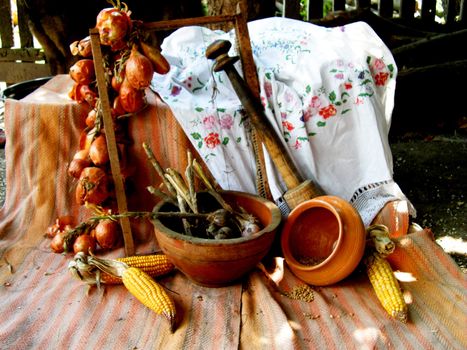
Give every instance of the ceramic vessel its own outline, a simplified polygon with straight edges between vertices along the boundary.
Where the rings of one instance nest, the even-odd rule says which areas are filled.
[[[232,207],[242,207],[249,213],[257,217],[261,224],[262,230],[251,237],[247,238],[219,239],[221,240],[199,238],[185,235],[173,229],[179,225],[179,219],[159,219],[153,220],[153,224],[156,238],[161,249],[181,272],[196,284],[209,287],[221,287],[235,283],[242,277],[254,268],[261,259],[267,254],[274,240],[276,230],[281,220],[281,215],[277,205],[261,197],[241,192],[229,191],[223,191],[222,196]],[[168,203],[162,202],[155,207],[154,211],[167,211]],[[216,201],[211,198],[211,203]]]
[[[285,223],[281,235],[281,246],[284,257],[289,267],[294,274],[306,283],[319,286],[323,286],[337,283],[352,273],[359,263],[364,253],[366,232],[359,213],[346,201],[338,197],[332,196],[320,196],[304,202],[292,210]]]

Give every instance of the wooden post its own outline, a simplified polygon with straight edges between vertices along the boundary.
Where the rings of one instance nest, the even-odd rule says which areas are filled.
[[[94,28],[90,30],[91,43],[98,90],[103,117],[107,146],[109,154],[111,168],[115,189],[119,213],[121,214],[128,211],[125,191],[121,171],[112,117],[108,92],[108,88],[106,82],[99,36],[98,30]],[[134,255],[135,249],[129,219],[128,217],[122,217],[120,220],[124,239],[125,253],[127,256]]]

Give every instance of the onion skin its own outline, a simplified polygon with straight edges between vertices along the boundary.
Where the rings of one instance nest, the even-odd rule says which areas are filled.
[[[119,242],[121,234],[121,229],[119,223],[115,221],[108,219],[104,219],[98,223],[95,229],[95,237],[100,247],[104,249],[111,249],[117,246]]]
[[[117,118],[119,116],[123,115],[127,113],[123,107],[121,103],[121,100],[119,96],[116,96],[113,102],[113,106],[111,110],[111,114],[113,118]]]
[[[98,205],[102,204],[110,195],[109,188],[109,179],[106,173],[101,169],[97,167],[88,167],[83,169],[79,178],[75,193],[75,199],[77,204],[83,205],[87,202]]]
[[[78,84],[87,85],[91,84],[96,78],[95,76],[94,63],[92,59],[82,59],[77,61],[74,65],[70,67],[69,72],[70,77]]]
[[[73,100],[79,102],[77,103],[82,103],[84,102],[84,98],[81,94],[81,90],[82,84],[79,84],[75,82],[72,87],[68,93],[68,96]]]
[[[95,109],[91,109],[91,110],[88,114],[85,120],[86,125],[89,127],[94,127],[97,116],[97,110]]]
[[[120,102],[122,107],[126,112],[131,113],[135,113],[139,111],[144,107],[146,103],[144,90],[141,90],[133,88],[126,78],[125,78],[120,89],[119,98],[120,96]]]
[[[112,51],[120,49],[125,38],[130,31],[132,26],[132,23],[127,13],[115,8],[106,8],[100,11],[96,19],[96,27],[99,32],[100,41],[102,45],[111,46]]]
[[[90,147],[89,152],[89,156],[91,160],[95,165],[100,166],[107,164],[109,161],[109,155],[106,142],[106,138],[105,138],[104,134],[100,134],[99,136],[95,138]]]
[[[125,76],[131,86],[136,89],[143,89],[149,87],[154,73],[153,65],[149,59],[138,51],[135,46],[132,50],[130,56],[125,65]]]
[[[98,98],[98,94],[87,85],[81,85],[80,89],[80,93],[83,99],[82,103],[83,102],[87,102],[91,107],[95,108]]]
[[[74,254],[77,254],[78,252],[82,252],[86,254],[90,254],[88,253],[93,252],[96,250],[96,241],[91,235],[85,234],[81,234],[83,235],[78,236],[75,241],[73,245],[73,250]]]
[[[68,167],[68,174],[73,177],[75,178],[79,178],[84,168],[88,167],[92,164],[89,160],[81,159],[72,159]]]
[[[88,36],[79,41],[75,41],[69,46],[71,54],[74,56],[78,56],[78,55],[82,57],[87,58],[92,56],[92,49],[90,40],[90,36]]]
[[[170,70],[170,65],[166,58],[162,55],[158,49],[144,42],[140,42],[140,47],[142,52],[151,62],[153,66],[154,71],[159,74],[167,74]]]
[[[66,233],[67,232],[63,230],[56,233],[56,234],[52,239],[51,243],[50,244],[50,248],[56,253],[60,253],[64,252],[64,240]]]

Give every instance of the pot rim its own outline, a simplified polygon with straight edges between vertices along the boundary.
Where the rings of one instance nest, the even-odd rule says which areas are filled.
[[[319,196],[301,203],[290,213],[283,230],[286,234],[287,242],[283,238],[282,246],[284,257],[289,265],[291,265],[298,270],[303,271],[313,271],[318,270],[329,263],[338,253],[343,241],[343,225],[342,220],[336,208],[328,202],[322,199],[322,197],[332,197],[330,196]],[[299,216],[304,214],[307,211],[313,208],[323,208],[331,211],[338,223],[338,237],[336,241],[336,244],[331,253],[320,263],[313,265],[305,265],[296,260],[289,248],[290,231],[292,226]]]
[[[219,246],[232,245],[254,241],[267,234],[274,233],[281,222],[281,213],[278,207],[271,201],[259,196],[245,192],[228,190],[217,191],[222,194],[225,193],[254,199],[264,204],[269,210],[271,214],[271,219],[270,223],[257,233],[249,237],[242,237],[226,239],[216,239],[202,238],[190,236],[174,231],[162,224],[162,222],[157,218],[151,220],[152,224],[157,228],[160,233],[171,238],[181,240],[187,243],[212,247]],[[160,207],[161,207],[169,201],[163,200],[156,204],[153,209],[153,212],[158,211]]]

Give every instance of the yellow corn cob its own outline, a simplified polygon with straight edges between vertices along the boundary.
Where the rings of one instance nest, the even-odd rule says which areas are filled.
[[[407,313],[408,315],[407,305],[404,299],[397,280],[388,261],[378,253],[372,251],[365,260],[367,269],[367,273],[370,281],[380,302],[389,315],[403,322],[407,322]]]
[[[133,267],[129,267],[122,273],[122,279],[123,283],[128,290],[132,294],[144,305],[158,314],[163,314],[169,321],[171,325],[171,329],[173,330],[175,321],[175,306],[172,300],[160,284],[159,284],[147,274],[138,268]]]
[[[83,253],[77,253],[68,266],[69,270],[74,277],[90,285],[96,285],[99,287],[101,283],[110,284],[123,284],[120,276],[113,273],[109,273],[101,269],[92,262],[97,260],[90,259],[90,257]],[[109,265],[122,263],[126,266],[135,267],[139,268],[152,277],[160,276],[168,273],[174,270],[174,266],[164,254],[157,254],[153,255],[134,256],[114,259],[98,259],[102,262],[106,262]]]
[[[158,254],[154,255],[149,255],[133,256],[114,259],[126,264],[130,267],[135,267],[140,269],[152,277],[157,277],[168,273],[174,270],[174,266],[168,259],[166,255],[162,254]],[[101,277],[101,282],[107,284],[121,284],[123,280],[119,277],[105,273],[102,273],[100,277]]]

